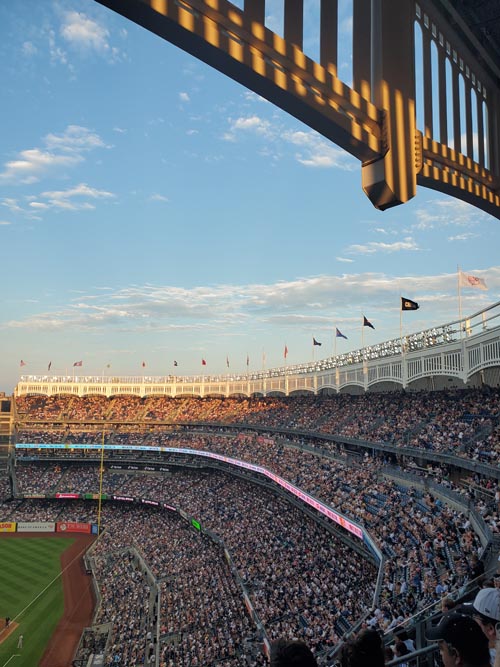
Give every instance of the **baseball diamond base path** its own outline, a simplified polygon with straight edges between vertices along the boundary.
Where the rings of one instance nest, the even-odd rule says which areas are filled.
[[[83,562],[83,556],[85,552],[96,538],[95,536],[72,533],[63,536],[74,538],[74,543],[61,554],[61,575],[64,594],[64,612],[51,638],[39,663],[39,667],[70,667],[83,630],[91,624],[95,603],[94,593],[92,583],[92,576],[86,574]],[[53,533],[28,532],[24,533],[1,533],[1,539],[62,537],[61,533]]]
[[[83,563],[83,555],[95,539],[95,536],[75,534],[70,535],[75,538],[75,542],[61,554],[62,579],[64,594],[64,615],[60,620],[53,634],[39,663],[39,667],[70,667],[83,630],[91,624],[95,602],[91,575],[87,575]]]
[[[8,638],[17,628],[19,624],[17,622],[13,621],[12,621],[8,627],[5,626],[5,621],[3,620],[4,625],[2,630],[0,630],[0,644]]]

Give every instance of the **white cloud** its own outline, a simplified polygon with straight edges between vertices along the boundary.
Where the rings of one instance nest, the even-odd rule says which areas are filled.
[[[27,57],[31,57],[37,54],[38,50],[36,46],[30,41],[25,41],[22,46],[22,53]]]
[[[60,155],[37,149],[29,149],[20,152],[18,159],[6,163],[4,167],[4,171],[0,173],[0,181],[19,182],[25,184],[33,183],[41,179],[43,175],[52,170],[62,167],[71,167],[84,159],[78,155]]]
[[[467,232],[468,233],[459,234],[454,236],[450,236],[448,237],[448,241],[464,241],[472,239],[470,238],[475,238],[479,235],[473,233]]]
[[[70,124],[62,134],[56,134],[50,133],[44,137],[44,142],[48,149],[57,149],[66,152],[86,152],[97,148],[106,147],[101,138],[94,132],[85,127]]]
[[[369,242],[365,244],[354,244],[347,247],[346,252],[353,254],[372,254],[380,252],[389,253],[411,250],[412,251],[419,250],[419,247],[412,237],[408,237],[401,241],[392,243],[374,242]]]
[[[295,154],[295,159],[304,166],[318,168],[338,168],[350,171],[357,168],[357,163],[347,152],[339,148],[313,131],[304,131],[300,130],[292,131],[282,129],[279,125],[274,125],[268,120],[254,114],[250,116],[244,116],[230,120],[230,129],[222,136],[225,141],[236,141],[240,132],[252,133],[267,140],[264,155],[268,156],[271,142],[274,146],[283,145],[289,145],[299,150]],[[275,149],[272,153],[275,157],[277,153]]]
[[[347,170],[353,170],[357,165],[352,157],[345,151],[339,148],[313,131],[293,131],[284,133],[284,139],[303,150],[296,154],[296,159],[302,164],[309,167],[331,168],[335,167]]]
[[[137,285],[116,290],[95,288],[91,294],[79,295],[58,311],[38,313],[28,318],[7,323],[5,328],[40,330],[113,330],[122,332],[165,331],[172,329],[197,328],[227,333],[233,326],[240,327],[242,323],[249,327],[254,323],[261,325],[279,320],[291,326],[304,327],[309,323],[325,321],[334,316],[338,322],[359,316],[359,311],[376,303],[379,311],[394,312],[401,292],[418,296],[428,307],[424,317],[435,318],[434,323],[439,323],[454,315],[443,311],[443,303],[449,309],[455,309],[452,297],[456,292],[456,274],[448,274],[421,276],[396,276],[379,273],[314,276],[269,284],[262,284],[199,286],[189,289],[172,286]],[[500,289],[500,267],[493,267],[482,272],[491,291]],[[474,297],[490,298],[481,294]]]
[[[67,169],[81,163],[84,159],[83,155],[92,150],[106,146],[101,138],[95,133],[84,127],[73,125],[69,125],[62,134],[47,134],[42,141],[46,148],[35,148],[23,150],[19,153],[18,158],[5,163],[4,168],[0,175],[0,182],[30,184],[38,181],[50,173],[63,169]]]
[[[341,257],[337,256],[335,259],[340,262],[345,263],[353,263],[354,261],[353,259]]]
[[[12,198],[4,198],[1,205],[7,208],[13,213],[21,213],[23,212],[23,208],[19,205],[17,200]]]
[[[449,226],[468,227],[474,227],[481,222],[490,220],[489,216],[478,209],[467,203],[456,199],[450,199],[435,200],[419,208],[414,212],[418,222],[411,228],[422,230],[428,230],[437,227]]]
[[[0,226],[6,226],[11,225],[11,222],[4,220],[0,220]]]
[[[248,90],[247,90],[243,92],[243,96],[246,101],[253,102],[265,103],[270,104],[269,101],[252,91]]]
[[[169,202],[168,196],[167,198],[166,196],[159,194],[153,194],[150,198],[151,201],[158,201],[165,202]]]
[[[268,134],[270,130],[270,125],[269,121],[263,119],[258,116],[255,115],[247,117],[242,117],[238,118],[231,123],[231,130],[236,131],[241,130],[246,131],[250,130],[262,135]]]
[[[62,24],[60,28],[60,35],[70,44],[75,45],[81,48],[102,52],[110,49],[108,41],[109,35],[109,31],[105,28],[86,16],[85,14],[74,11],[70,11],[65,13]]]
[[[59,191],[48,191],[41,193],[40,197],[48,201],[45,203],[31,203],[30,206],[36,205],[37,207],[70,210],[88,210],[96,207],[87,201],[75,201],[75,199],[105,199],[115,197],[113,193],[92,188],[82,183],[70,189]]]
[[[186,92],[180,92],[179,95],[179,99],[183,102],[190,102],[190,98],[188,93]]]

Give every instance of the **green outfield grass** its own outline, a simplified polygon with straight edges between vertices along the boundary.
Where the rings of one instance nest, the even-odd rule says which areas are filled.
[[[8,616],[20,625],[0,646],[0,667],[4,667],[8,662],[8,667],[36,667],[43,654],[45,648],[63,613],[64,607],[63,589],[61,578],[60,556],[75,540],[67,537],[35,538],[0,538],[0,618]],[[18,638],[21,633],[25,641],[22,650],[17,649]]]

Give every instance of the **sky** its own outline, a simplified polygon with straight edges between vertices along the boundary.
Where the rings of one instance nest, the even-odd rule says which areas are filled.
[[[290,365],[332,356],[336,327],[348,338],[336,340],[337,353],[361,348],[363,315],[376,327],[363,331],[365,345],[399,337],[401,295],[417,301],[420,310],[403,314],[403,333],[410,333],[458,319],[457,267],[484,280],[489,290],[463,289],[462,314],[470,314],[500,299],[499,221],[460,201],[421,187],[413,201],[384,212],[376,211],[362,191],[360,163],[306,126],[222,74],[92,0],[0,2],[1,133],[0,150],[0,263],[3,287],[0,298],[0,391],[12,392],[21,374],[52,374],[72,374],[75,361],[81,361],[83,374],[143,375],[239,373],[284,365],[284,347]],[[340,0],[340,78],[350,84],[350,13],[348,0]],[[314,58],[318,48],[315,29],[320,0],[305,0],[306,52]],[[266,2],[266,26],[281,33],[283,0]],[[323,345],[312,348],[313,337]]]

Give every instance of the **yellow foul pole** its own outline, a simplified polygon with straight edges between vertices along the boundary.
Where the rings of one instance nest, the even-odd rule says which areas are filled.
[[[98,537],[100,534],[101,513],[102,495],[103,474],[104,470],[104,451],[105,433],[105,429],[103,424],[102,438],[101,449],[101,455],[99,477],[99,487],[98,510]]]

